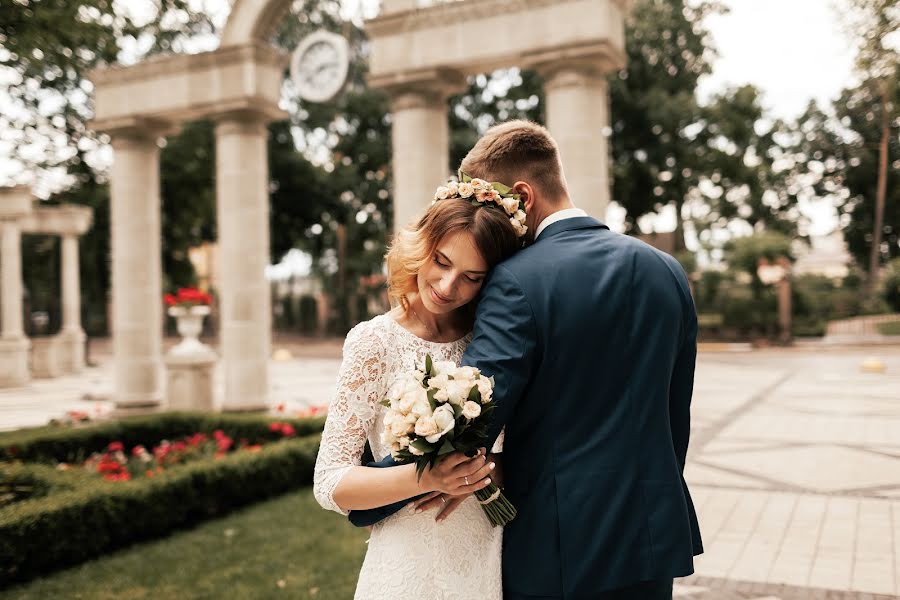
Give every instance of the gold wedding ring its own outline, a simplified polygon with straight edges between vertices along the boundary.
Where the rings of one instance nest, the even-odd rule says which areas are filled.
[[[464,476],[464,480],[467,486],[470,485],[468,480],[467,476]]]
[[[446,503],[446,499],[442,496],[440,498],[442,502],[443,503],[445,504]]]

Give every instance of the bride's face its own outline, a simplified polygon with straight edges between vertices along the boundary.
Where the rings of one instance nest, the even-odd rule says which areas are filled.
[[[417,277],[419,295],[426,309],[432,313],[441,314],[449,313],[473,300],[478,293],[488,270],[488,266],[477,249],[472,236],[466,232],[460,232],[446,236],[438,245],[428,261],[420,270]]]

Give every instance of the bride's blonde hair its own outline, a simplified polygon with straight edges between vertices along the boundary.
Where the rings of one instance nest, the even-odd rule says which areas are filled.
[[[476,205],[463,200],[451,199],[436,202],[417,220],[403,228],[394,238],[386,254],[388,292],[393,303],[398,303],[406,311],[409,306],[408,296],[417,292],[417,275],[421,268],[431,259],[437,247],[446,236],[465,231],[472,235],[476,248],[486,263],[489,269],[514,253],[521,245],[507,215],[498,208]]]

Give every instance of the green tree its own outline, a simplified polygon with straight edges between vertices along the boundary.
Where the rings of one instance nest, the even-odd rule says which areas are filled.
[[[875,243],[873,231],[878,220],[879,166],[882,154],[880,146],[881,132],[881,105],[874,97],[874,85],[865,82],[843,91],[827,112],[812,102],[797,121],[794,151],[795,163],[794,170],[809,180],[816,196],[830,200],[838,210],[849,252],[860,266],[871,268],[871,251]],[[886,195],[880,229],[882,236],[879,246],[880,260],[886,261],[900,256],[900,165],[896,158],[884,177]],[[890,127],[888,155],[900,157],[900,119],[895,117]],[[893,104],[900,102],[900,85],[893,90]]]
[[[628,62],[624,70],[610,77],[612,125],[611,146],[613,165],[613,199],[626,209],[626,233],[641,233],[637,222],[642,216],[659,212],[666,205],[673,204],[676,210],[678,250],[684,250],[683,205],[691,189],[696,187],[708,152],[703,128],[697,126],[700,110],[695,93],[699,77],[710,72],[714,53],[708,31],[703,24],[705,17],[725,11],[720,3],[713,1],[688,3],[682,0],[637,0],[633,5],[626,29],[626,50]]]
[[[87,77],[90,71],[100,66],[117,62],[124,56],[123,47],[145,47],[143,55],[180,50],[186,37],[212,31],[212,23],[205,13],[192,9],[189,0],[158,0],[150,6],[156,9],[146,22],[138,21],[126,3],[109,0],[83,0],[76,2],[61,0],[0,0],[0,69],[9,83],[6,89],[7,100],[15,109],[0,113],[0,132],[16,132],[10,136],[16,160],[29,170],[40,172],[55,169],[68,169],[86,159],[99,146],[96,134],[89,129],[87,123],[92,114],[89,96],[93,88]],[[31,158],[35,147],[43,149],[38,159]]]
[[[870,101],[866,103],[875,116],[878,127],[878,135],[864,139],[872,141],[878,138],[877,181],[874,196],[875,205],[869,261],[868,292],[870,298],[874,298],[879,267],[890,255],[890,250],[885,251],[882,242],[883,235],[892,231],[885,231],[884,221],[888,181],[888,171],[892,125],[896,127],[900,111],[896,96],[900,82],[900,49],[896,46],[896,35],[900,27],[900,7],[895,0],[850,0],[845,6],[844,15],[849,23],[849,33],[857,48],[857,70],[863,80]],[[895,38],[894,44],[889,41],[890,36]]]
[[[737,220],[745,223],[754,231],[769,230],[795,237],[804,219],[798,208],[799,195],[803,187],[797,184],[796,174],[786,167],[792,150],[791,139],[786,133],[788,126],[779,120],[769,123],[762,106],[759,90],[750,84],[739,87],[727,89],[715,96],[708,105],[702,108],[700,125],[704,128],[703,161],[699,163],[703,174],[698,183],[688,191],[690,218],[702,241],[711,242],[710,230],[725,228]]]

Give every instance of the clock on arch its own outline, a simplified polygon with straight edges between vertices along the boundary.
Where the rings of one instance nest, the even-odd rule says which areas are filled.
[[[293,52],[290,67],[291,79],[300,96],[305,100],[312,102],[326,102],[335,96],[343,87],[349,71],[349,46],[345,38],[330,31],[320,30],[304,38]]]

